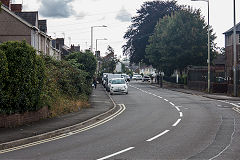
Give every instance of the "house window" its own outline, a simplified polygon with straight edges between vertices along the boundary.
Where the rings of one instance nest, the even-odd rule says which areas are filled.
[[[238,44],[240,44],[240,34],[238,34]]]

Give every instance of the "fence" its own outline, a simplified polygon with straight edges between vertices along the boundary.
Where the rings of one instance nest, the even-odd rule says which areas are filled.
[[[187,68],[188,74],[188,88],[193,89],[205,91],[207,90],[208,73],[208,69],[207,66],[191,66]],[[210,83],[211,92],[216,93],[227,93],[228,91],[228,85],[230,81],[227,79],[225,70],[224,66],[217,67],[213,67],[212,65],[210,72],[210,77],[211,85]]]

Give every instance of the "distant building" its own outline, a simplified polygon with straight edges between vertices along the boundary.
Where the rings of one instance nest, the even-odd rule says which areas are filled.
[[[119,61],[116,65],[116,67],[114,72],[119,73],[123,72],[122,71],[122,63],[120,62]]]
[[[140,65],[140,74],[147,75],[154,75],[155,76],[156,72],[155,74],[156,69],[154,69],[151,65],[149,66],[144,65]]]

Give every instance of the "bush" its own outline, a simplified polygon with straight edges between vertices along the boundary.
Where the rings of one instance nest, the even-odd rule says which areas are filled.
[[[51,112],[51,116],[54,116],[78,110],[80,108],[88,105],[87,103],[88,97],[91,93],[92,88],[91,86],[91,82],[87,81],[88,73],[84,71],[80,70],[73,66],[68,62],[64,60],[60,61],[54,60],[52,57],[44,56],[45,63],[46,67],[46,76],[47,74],[46,84],[44,88],[43,93],[41,97],[43,106],[49,106]]]
[[[45,75],[44,73],[45,69],[44,63],[41,57],[36,55],[36,51],[29,45],[24,41],[22,42],[7,42],[0,45],[1,65],[0,64],[1,70],[0,75],[1,79],[0,84],[1,82],[1,88],[0,86],[1,91],[0,98],[1,99],[0,106],[0,113],[10,114],[36,110],[40,107],[39,105],[40,95],[42,91],[44,83]]]

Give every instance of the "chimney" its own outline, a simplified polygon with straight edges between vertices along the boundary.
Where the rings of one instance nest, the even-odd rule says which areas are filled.
[[[22,4],[11,4],[11,11],[14,12],[22,12]]]
[[[0,0],[2,3],[4,5],[9,8],[10,8],[10,0]]]

